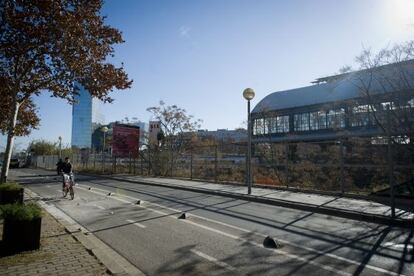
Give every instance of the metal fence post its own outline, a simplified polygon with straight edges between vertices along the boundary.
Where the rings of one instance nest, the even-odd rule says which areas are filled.
[[[142,153],[140,153],[139,156],[140,162],[141,176],[143,176],[143,160]]]
[[[171,158],[170,156],[171,160],[171,165],[170,163],[171,167],[170,170],[171,170],[171,174],[170,172],[171,177],[173,177],[173,148],[171,148]]]
[[[345,182],[344,175],[344,152],[343,139],[340,139],[340,174],[340,184],[341,194],[344,194],[345,192],[344,186]]]
[[[147,171],[148,177],[151,173],[151,151],[149,147],[148,152],[148,169]]]
[[[248,152],[247,147],[248,149],[248,144],[246,144],[245,157],[245,183],[247,187],[249,185],[249,181],[248,179],[249,175],[248,171],[249,169],[248,165],[249,167],[248,158]]]
[[[218,146],[216,143],[215,148],[215,183],[219,182],[218,181]]]
[[[134,166],[133,167],[133,175],[136,175],[136,156],[135,154],[133,161]]]
[[[109,158],[110,167],[109,165],[110,171],[110,173],[113,174],[114,158],[115,157],[111,156]]]
[[[286,143],[285,148],[285,177],[286,187],[289,188],[289,145],[290,144]]]
[[[103,151],[101,157],[102,172],[103,173],[105,173],[105,155]]]
[[[132,161],[131,152],[129,152],[129,174],[132,174]]]
[[[192,181],[193,177],[193,149],[191,146],[190,153],[190,178]]]

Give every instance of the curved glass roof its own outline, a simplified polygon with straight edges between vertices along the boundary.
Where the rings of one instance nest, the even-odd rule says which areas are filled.
[[[327,82],[300,88],[277,92],[270,94],[261,100],[254,108],[252,113],[259,113],[293,108],[318,104],[340,102],[346,100],[363,97],[367,92],[371,95],[393,92],[408,90],[414,91],[414,59],[408,62],[388,65],[379,67],[374,71],[363,70],[332,77],[332,79],[326,77]]]

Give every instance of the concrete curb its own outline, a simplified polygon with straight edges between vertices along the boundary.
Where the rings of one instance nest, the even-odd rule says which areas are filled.
[[[91,233],[54,205],[50,205],[44,202],[38,194],[25,187],[25,191],[33,198],[38,198],[39,205],[43,208],[60,223],[62,224],[68,233],[69,233],[89,251],[114,275],[127,275],[144,276],[146,275],[127,260]]]
[[[81,173],[82,175],[105,179],[109,179],[152,186],[176,189],[194,192],[227,197],[259,203],[277,206],[322,214],[350,219],[360,221],[404,228],[414,228],[414,220],[397,218],[393,218],[386,216],[359,212],[331,207],[321,206],[304,203],[290,201],[278,199],[271,199],[258,196],[241,194],[229,192],[206,189],[197,187],[197,188],[178,185],[170,185],[157,182],[138,180],[132,180],[111,176],[105,176]],[[127,190],[129,189],[123,188],[123,189]]]

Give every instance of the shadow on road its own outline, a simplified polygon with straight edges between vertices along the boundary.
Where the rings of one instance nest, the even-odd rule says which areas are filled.
[[[314,260],[331,253],[333,254],[337,251],[353,249],[360,253],[360,259],[354,256],[355,261],[360,262],[353,275],[360,275],[364,270],[374,255],[398,261],[398,273],[403,273],[406,263],[414,263],[413,249],[408,246],[413,244],[413,230],[409,231],[401,229],[361,222],[355,222],[356,226],[362,229],[351,236],[346,236],[346,229],[342,229],[341,233],[320,230],[321,228],[312,229],[305,223],[300,224],[299,222],[304,222],[315,214],[309,212],[295,211],[298,215],[289,222],[278,220],[276,216],[261,215],[249,213],[249,206],[267,205],[235,199],[229,199],[213,195],[201,195],[194,192],[187,192],[191,196],[181,197],[178,190],[159,187],[150,191],[139,188],[137,184],[121,182],[117,185],[113,185],[113,180],[91,177],[78,178],[79,182],[83,181],[113,189],[119,189],[148,196],[155,199],[151,202],[162,204],[167,207],[178,209],[187,212],[202,210],[210,211],[239,220],[247,221],[269,227],[302,237],[321,242],[326,245],[318,252],[312,252],[304,253],[307,259]],[[174,275],[174,270],[182,274],[183,270],[177,270],[176,263],[182,263],[188,275],[193,275],[197,260],[187,263],[183,262],[191,248],[183,247],[177,251],[179,257],[158,271],[161,274]],[[174,214],[178,216],[179,212],[168,212],[168,215],[162,215],[149,218],[144,215],[137,218],[131,223],[125,223],[93,230],[92,232],[98,232],[125,226],[133,223],[159,219]],[[402,235],[407,235],[403,243],[405,246],[403,251],[381,245],[386,241],[391,241],[400,235],[389,236],[390,232],[398,232]],[[26,185],[38,185],[55,182],[56,180],[45,183],[44,179],[27,179]],[[295,275],[307,264],[303,263],[290,271],[287,275]],[[278,208],[278,214],[282,218],[284,213],[291,215],[292,211],[285,208]],[[215,275],[229,272],[218,267]],[[98,223],[105,220],[109,216],[102,216],[93,223]],[[214,200],[214,204],[205,204],[202,200]],[[257,252],[252,252],[252,263],[256,258]],[[263,271],[255,271],[259,273],[268,273],[267,268],[263,268]],[[240,211],[234,207],[246,206]],[[130,207],[120,207],[117,212]],[[328,221],[330,216],[324,216]]]

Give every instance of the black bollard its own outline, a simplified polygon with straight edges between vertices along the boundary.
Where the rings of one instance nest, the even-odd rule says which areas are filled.
[[[182,213],[178,218],[179,219],[186,219],[187,218],[186,213]]]
[[[273,238],[269,236],[267,236],[264,240],[263,242],[263,246],[266,248],[280,248],[281,246],[281,244]]]

